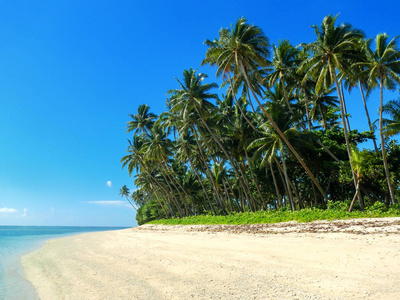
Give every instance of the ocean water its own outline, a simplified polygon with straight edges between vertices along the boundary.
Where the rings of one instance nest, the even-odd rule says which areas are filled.
[[[86,232],[102,231],[123,229],[126,227],[72,227],[32,226],[0,226],[0,300],[37,300],[38,298],[34,289],[24,277],[20,262],[21,257],[26,254],[41,247],[45,241],[54,238]]]

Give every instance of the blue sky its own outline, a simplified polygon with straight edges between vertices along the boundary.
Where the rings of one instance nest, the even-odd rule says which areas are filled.
[[[364,31],[368,38],[385,31],[392,37],[400,33],[399,5],[397,1],[223,1],[80,1],[13,1],[0,2],[0,116],[0,225],[70,225],[135,226],[134,211],[119,197],[119,190],[124,184],[134,190],[131,177],[121,168],[120,159],[125,153],[129,135],[124,132],[128,114],[136,112],[138,105],[146,103],[156,115],[165,109],[166,90],[178,87],[174,77],[180,77],[184,69],[197,68],[210,75],[209,81],[214,81],[214,69],[199,66],[206,50],[204,39],[215,39],[221,27],[227,27],[241,16],[262,28],[272,43],[277,44],[280,39],[288,39],[294,44],[314,41],[314,33],[311,25],[320,24],[325,15],[341,13],[337,22],[347,22]],[[366,122],[358,90],[347,98],[353,127],[366,130]],[[368,102],[375,120],[378,96],[374,93]],[[386,94],[386,101],[395,98],[397,94]]]

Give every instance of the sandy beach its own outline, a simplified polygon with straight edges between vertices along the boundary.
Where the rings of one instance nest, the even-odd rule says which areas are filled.
[[[271,225],[233,226],[163,226],[149,225],[124,230],[83,234],[48,241],[42,248],[23,257],[22,262],[26,277],[34,285],[41,299],[228,299],[400,299],[400,218],[386,218],[300,224],[294,222]]]

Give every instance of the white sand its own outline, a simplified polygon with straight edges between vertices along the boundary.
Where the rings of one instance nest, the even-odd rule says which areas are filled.
[[[82,234],[48,241],[43,248],[22,258],[22,262],[26,276],[36,288],[41,300],[70,299],[239,299],[400,299],[400,218],[390,218],[386,225],[376,225],[381,230],[366,234],[342,233],[316,233],[311,232],[278,234],[268,233],[259,234],[215,232],[209,230],[221,231],[221,227],[216,226],[203,231],[204,226],[177,227],[159,226],[145,226],[127,230]],[[310,225],[290,225],[286,228],[302,228]]]

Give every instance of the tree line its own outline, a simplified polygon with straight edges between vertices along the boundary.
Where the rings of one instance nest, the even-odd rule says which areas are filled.
[[[397,36],[391,39],[385,32],[367,40],[362,31],[347,24],[336,25],[337,16],[328,15],[324,18],[320,26],[315,25],[315,42],[294,46],[286,39],[272,46],[260,27],[248,23],[245,18],[240,18],[229,28],[220,29],[217,39],[204,41],[208,48],[201,64],[216,68],[216,76],[222,78],[222,88],[226,94],[216,94],[219,87],[216,83],[206,83],[207,75],[192,69],[184,70],[175,88],[168,91],[167,110],[158,116],[152,113],[146,104],[142,104],[127,124],[127,132],[133,134],[121,163],[134,178],[136,190],[131,193],[125,185],[120,191],[138,212],[140,220],[189,216],[207,213],[216,215],[247,211],[286,209],[296,210],[313,207],[325,208],[328,201],[349,203],[349,210],[356,208],[362,210],[376,202],[395,206],[400,196],[400,145],[391,138],[400,132],[400,100],[383,101],[383,90],[396,90],[400,81],[400,53]],[[364,106],[369,131],[361,132],[351,127],[351,117],[347,112],[344,90],[360,89],[360,107]],[[367,106],[367,98],[374,89],[379,90],[379,119],[372,122]],[[372,141],[373,149],[360,149],[357,145],[368,140]]]

